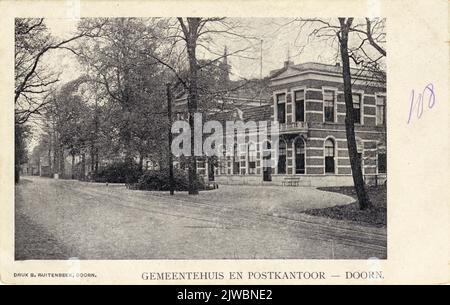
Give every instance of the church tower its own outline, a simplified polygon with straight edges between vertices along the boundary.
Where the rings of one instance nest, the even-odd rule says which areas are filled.
[[[230,71],[230,67],[231,68],[228,62],[227,46],[225,46],[224,49],[224,53],[222,63],[220,64],[222,79],[223,80],[225,85],[226,85],[229,83],[230,79],[229,75]]]

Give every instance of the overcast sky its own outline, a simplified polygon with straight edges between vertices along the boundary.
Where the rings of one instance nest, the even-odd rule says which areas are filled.
[[[262,76],[267,76],[271,70],[281,68],[289,53],[290,59],[296,63],[312,61],[334,64],[335,60],[334,56],[336,49],[332,49],[321,42],[312,41],[306,44],[306,31],[299,34],[299,27],[297,22],[286,25],[291,19],[277,18],[246,18],[240,20],[244,28],[240,33],[246,36],[255,37],[252,41],[255,46],[253,52],[240,55],[232,55],[228,57],[228,61],[232,68],[232,79],[260,77],[260,39],[263,39],[262,52]],[[75,55],[65,50],[57,50],[49,54],[46,59],[55,70],[62,72],[61,80],[65,82],[75,78],[81,74],[81,68],[77,62]],[[46,23],[53,35],[62,38],[70,37],[76,29],[77,20],[69,19],[46,19]],[[232,53],[243,48],[241,39],[234,39],[229,36],[215,36],[214,47],[218,52],[223,53],[223,48],[227,45],[228,53]],[[199,58],[213,58],[217,56],[199,50]],[[307,45],[302,51],[300,48]]]
[[[243,29],[240,33],[246,36],[255,37],[254,44],[255,48],[252,53],[246,53],[245,58],[237,55],[228,57],[228,62],[231,66],[231,79],[250,78],[260,78],[260,40],[263,39],[262,52],[262,77],[267,76],[271,70],[282,68],[289,54],[290,60],[297,64],[311,61],[332,64],[336,62],[336,45],[332,49],[327,43],[316,40],[307,42],[307,36],[317,24],[299,33],[299,23],[290,23],[291,19],[279,18],[242,18],[237,20],[242,24]],[[75,79],[83,73],[83,68],[79,65],[75,55],[66,50],[53,50],[44,56],[44,63],[57,72],[61,73],[59,86],[68,81]],[[52,35],[61,39],[71,37],[76,30],[78,20],[72,19],[46,19],[45,21]],[[218,53],[223,54],[223,50],[226,45],[229,54],[243,48],[242,39],[220,36],[214,36],[214,47]],[[218,56],[199,50],[198,55],[199,59],[206,58],[213,59]],[[40,128],[36,128],[31,145],[35,144],[38,138]]]

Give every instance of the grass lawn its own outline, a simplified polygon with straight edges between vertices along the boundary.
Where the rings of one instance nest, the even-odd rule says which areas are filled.
[[[372,208],[364,211],[360,210],[356,201],[350,204],[318,209],[311,209],[303,212],[310,215],[336,219],[354,221],[361,225],[377,227],[386,227],[387,221],[387,196],[386,185],[380,186],[365,186],[373,206]],[[340,193],[350,196],[357,199],[356,193],[354,187],[328,187],[318,188],[321,190]]]

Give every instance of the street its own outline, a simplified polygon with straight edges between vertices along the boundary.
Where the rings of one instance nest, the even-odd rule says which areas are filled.
[[[339,226],[310,217],[305,220],[301,211],[305,209],[351,203],[352,198],[340,194],[324,192],[311,188],[254,187],[248,186],[222,186],[217,190],[201,192],[198,196],[193,197],[183,193],[176,193],[173,198],[166,193],[129,190],[124,187],[67,180],[58,180],[36,177],[23,177],[16,189],[16,218],[15,237],[16,259],[66,259],[75,257],[81,259],[366,259],[372,257],[387,258],[385,229]]]

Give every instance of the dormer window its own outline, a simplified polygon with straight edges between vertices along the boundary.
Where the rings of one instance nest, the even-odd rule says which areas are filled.
[[[283,92],[283,94],[278,94],[276,95],[277,111],[277,118],[279,123],[285,123],[286,121],[286,113],[285,106],[286,100],[286,96]]]

